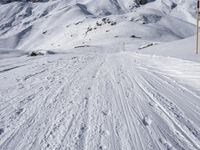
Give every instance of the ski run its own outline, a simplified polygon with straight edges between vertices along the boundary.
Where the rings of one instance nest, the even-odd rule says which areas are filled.
[[[4,59],[0,61],[0,68],[1,96],[0,115],[1,119],[0,123],[1,127],[0,150],[11,149],[71,149],[82,150],[107,149],[118,150],[122,149],[126,150],[153,149],[186,149],[191,150],[200,149],[200,130],[199,126],[200,122],[200,94],[196,87],[200,88],[200,64],[198,63],[171,58],[161,57],[128,52],[108,53],[103,54],[93,53],[69,52],[65,54],[49,55],[35,58],[23,56],[15,59]]]
[[[196,9],[196,0],[22,0],[0,0],[0,150],[200,150],[200,55],[195,55]]]

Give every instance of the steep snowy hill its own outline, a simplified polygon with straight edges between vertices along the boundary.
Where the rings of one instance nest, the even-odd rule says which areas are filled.
[[[46,0],[0,0],[0,137],[0,150],[137,150],[200,150],[200,55],[195,55],[195,1],[187,0]]]

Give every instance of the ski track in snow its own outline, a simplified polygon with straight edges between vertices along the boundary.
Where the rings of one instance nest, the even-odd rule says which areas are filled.
[[[0,60],[0,136],[0,150],[26,149],[79,150],[99,150],[103,149],[114,150],[136,150],[175,149],[196,150],[200,150],[200,93],[189,85],[184,85],[174,71],[162,68],[160,65],[164,67],[183,64],[178,59],[174,59],[159,57],[155,58],[149,55],[145,55],[127,52],[121,52],[107,54],[77,53],[35,57],[18,57],[14,59],[4,59]],[[199,83],[199,78],[200,72],[193,72],[192,66],[200,67],[198,63],[186,61],[185,71],[191,72],[191,76],[183,79],[190,79]],[[145,123],[145,116],[150,119],[150,123]],[[178,66],[176,71],[182,72],[182,68]]]

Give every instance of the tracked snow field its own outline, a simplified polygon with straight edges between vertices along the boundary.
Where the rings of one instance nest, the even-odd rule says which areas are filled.
[[[128,52],[108,53],[103,54],[93,53],[70,52],[65,54],[61,54],[31,57],[24,56],[12,58],[0,59],[0,150],[50,149],[55,150],[63,149],[72,150],[99,150],[103,149],[112,150],[138,150],[175,149],[196,150],[200,150],[200,64],[194,62],[171,58],[147,55]]]

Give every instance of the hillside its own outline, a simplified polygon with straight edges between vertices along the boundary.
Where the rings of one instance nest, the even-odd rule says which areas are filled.
[[[47,49],[68,49],[81,44],[82,43],[91,43],[98,42],[98,46],[106,42],[101,40],[106,36],[115,42],[119,40],[124,41],[130,40],[130,38],[133,34],[141,39],[133,39],[140,43],[144,41],[158,41],[156,42],[171,41],[186,38],[194,34],[195,33],[194,20],[195,12],[189,9],[194,7],[194,3],[190,3],[183,1],[158,0],[149,3],[143,6],[139,4],[142,2],[129,0],[129,1],[104,0],[100,1],[96,0],[78,1],[78,2],[71,0],[69,1],[63,0],[53,1],[37,3],[18,2],[14,2],[7,4],[0,5],[1,20],[0,27],[0,48],[19,49],[28,50]],[[113,25],[109,24],[109,22],[114,22],[117,24]],[[105,22],[101,19],[106,18]],[[190,12],[185,10],[190,10]]]
[[[195,55],[195,6],[195,1],[183,0],[41,0],[23,0],[0,0],[0,107],[0,150],[101,150],[200,150],[200,55]]]

